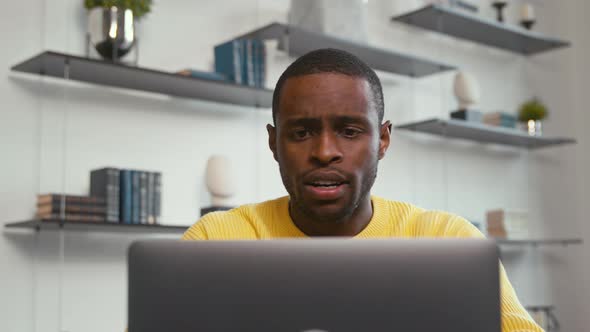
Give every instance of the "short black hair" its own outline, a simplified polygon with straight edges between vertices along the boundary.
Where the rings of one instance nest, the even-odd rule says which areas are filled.
[[[276,84],[273,95],[272,110],[273,123],[276,127],[277,114],[279,107],[282,88],[288,79],[294,77],[320,73],[336,73],[354,77],[358,77],[363,78],[368,81],[372,94],[373,101],[378,115],[379,124],[382,122],[384,114],[384,105],[382,87],[379,79],[375,72],[366,64],[354,55],[348,52],[336,49],[326,48],[312,51],[300,57],[290,65],[283,73]]]

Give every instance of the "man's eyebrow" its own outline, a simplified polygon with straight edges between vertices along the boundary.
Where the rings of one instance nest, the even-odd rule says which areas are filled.
[[[333,120],[337,123],[343,123],[345,124],[350,123],[369,124],[369,120],[366,117],[362,116],[334,116]]]
[[[289,119],[284,122],[283,125],[287,127],[291,127],[302,126],[306,127],[313,126],[321,125],[321,120],[317,118],[292,118],[294,119]]]

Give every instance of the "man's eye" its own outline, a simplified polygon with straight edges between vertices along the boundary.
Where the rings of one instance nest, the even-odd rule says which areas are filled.
[[[294,130],[292,134],[294,138],[299,140],[304,139],[310,136],[310,132],[308,130],[304,129],[299,129],[301,130]]]
[[[342,131],[342,135],[345,137],[349,138],[353,138],[359,135],[361,132],[359,129],[355,128],[344,128]]]

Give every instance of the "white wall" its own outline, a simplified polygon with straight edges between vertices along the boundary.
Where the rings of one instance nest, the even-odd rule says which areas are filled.
[[[35,193],[57,191],[83,195],[88,189],[88,172],[95,167],[110,166],[159,170],[164,173],[163,202],[163,223],[191,225],[207,197],[202,197],[202,176],[208,155],[221,152],[235,160],[238,192],[234,204],[253,202],[285,194],[275,164],[267,148],[264,125],[272,120],[269,111],[133,92],[10,73],[9,67],[45,49],[83,54],[85,16],[79,0],[30,0],[5,4],[0,16],[0,37],[4,48],[0,55],[0,96],[4,102],[0,112],[0,156],[0,223],[28,219],[34,212]],[[428,208],[449,210],[476,221],[483,221],[486,208],[529,208],[536,234],[590,236],[590,230],[582,218],[588,179],[583,171],[590,166],[584,120],[590,120],[584,110],[583,96],[589,68],[584,62],[590,51],[581,29],[589,30],[582,13],[590,8],[583,0],[559,2],[539,1],[540,30],[574,40],[574,48],[528,58],[388,22],[392,15],[410,2],[368,1],[370,43],[375,45],[448,62],[476,74],[482,87],[481,110],[513,110],[521,101],[536,93],[545,97],[553,112],[546,124],[546,134],[573,135],[581,141],[576,146],[533,152],[394,132],[392,147],[381,165],[374,193],[393,199],[408,201]],[[0,239],[0,331],[121,331],[126,317],[125,252],[127,244],[143,235],[76,233],[40,233],[5,231]],[[209,70],[213,63],[212,49],[215,44],[274,20],[285,22],[289,3],[285,0],[233,0],[203,1],[157,1],[152,12],[141,24],[141,66],[172,71],[188,67]],[[565,330],[583,330],[583,301],[590,293],[587,287],[582,293],[577,285],[588,284],[588,268],[576,261],[589,252],[583,247],[561,249],[515,250],[504,253],[504,261],[524,304],[556,303]],[[386,117],[396,123],[433,117],[445,117],[456,105],[451,93],[452,72],[414,80],[389,74],[379,74],[384,78]],[[284,54],[269,48],[269,88],[290,61]],[[518,7],[514,4],[508,16],[513,20]]]
[[[588,38],[590,27],[586,17],[590,10],[590,3],[583,1],[546,2],[542,14],[555,18],[544,22],[542,27],[572,41],[573,47],[559,56],[555,54],[532,61],[528,73],[532,88],[547,99],[550,107],[554,110],[551,121],[547,122],[549,129],[564,133],[574,133],[579,143],[572,149],[558,149],[535,154],[531,164],[534,183],[531,187],[532,198],[543,223],[542,227],[547,234],[566,235],[574,234],[584,239],[586,245],[577,248],[544,250],[538,257],[545,264],[550,296],[563,323],[563,331],[587,331],[590,312],[590,273],[588,244],[590,240],[590,229],[587,224],[588,190],[590,183],[587,171],[590,167],[590,136],[587,129],[587,124],[590,119],[586,105],[589,82],[590,66],[587,61],[590,56],[590,42]]]

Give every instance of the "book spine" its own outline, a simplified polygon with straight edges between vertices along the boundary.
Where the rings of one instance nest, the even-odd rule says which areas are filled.
[[[157,173],[155,174],[154,183],[154,223],[156,224],[160,223],[161,209],[161,203],[162,181],[162,177],[161,173]]]
[[[119,223],[119,219],[120,184],[119,173],[120,173],[118,169],[109,169],[109,181],[110,187],[108,188],[110,191],[108,199],[110,200],[110,205],[107,205],[107,211],[110,211],[107,215],[107,221],[114,223]]]
[[[242,64],[243,62],[243,40],[233,40],[232,43],[232,58],[233,62],[235,79],[235,83],[240,84],[244,84],[244,77]]]
[[[246,64],[246,76],[247,80],[246,81],[248,86],[254,87],[256,84],[255,78],[254,59],[254,45],[253,47],[254,40],[250,39],[246,39],[248,40],[245,40],[246,52],[245,58]]]
[[[64,220],[74,222],[105,222],[105,218],[102,216],[91,215],[81,214],[64,214],[66,215],[58,214],[49,214],[39,218],[43,220]]]
[[[149,172],[148,175],[147,198],[147,223],[150,224],[154,224],[155,220],[154,197],[155,174],[154,172]]]
[[[99,215],[106,216],[106,205],[82,205],[66,204],[63,212],[68,213],[80,214],[84,214]],[[57,214],[62,213],[62,209],[61,205],[57,204],[44,204],[37,206],[37,215],[42,216],[48,214]]]
[[[140,172],[133,170],[132,173],[132,224],[139,224],[140,220]]]
[[[102,168],[104,169],[93,170],[91,173],[91,179],[90,190],[91,196],[103,197],[106,201],[107,211],[106,221],[115,223],[119,221],[119,170],[114,168]]]
[[[243,44],[243,40],[233,40],[228,42],[215,46],[214,50],[215,60],[215,71],[225,76],[226,79],[237,84],[246,84],[246,73],[244,68],[245,64],[243,63],[245,54],[245,50]]]
[[[148,208],[147,199],[148,179],[147,172],[141,171],[140,174],[140,218],[139,223],[142,224],[147,224],[147,206]]]
[[[260,88],[264,88],[266,81],[266,48],[265,44],[263,40],[259,40],[260,54],[260,60],[259,58],[260,66],[260,70],[259,68],[260,74],[260,82],[259,86]]]
[[[58,194],[52,193],[54,194],[48,194],[38,195],[37,205],[51,204],[59,206],[65,199],[65,204],[89,205],[100,204],[106,204],[105,199],[101,197],[91,196],[86,196],[64,195]]]
[[[120,175],[120,221],[125,224],[131,224],[132,220],[131,216],[132,210],[132,178],[130,170],[124,169],[126,170],[121,170]]]

